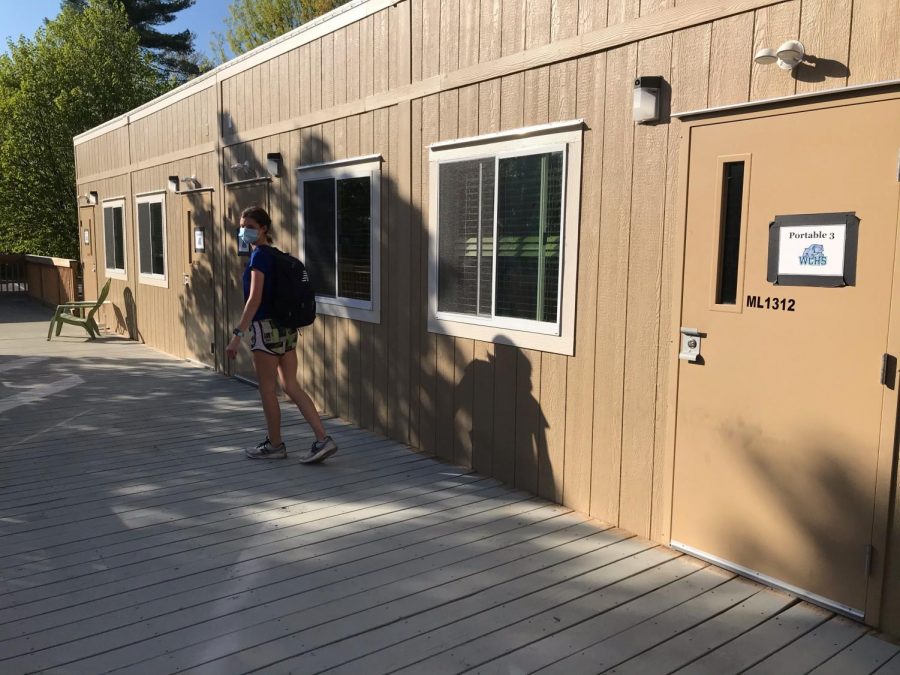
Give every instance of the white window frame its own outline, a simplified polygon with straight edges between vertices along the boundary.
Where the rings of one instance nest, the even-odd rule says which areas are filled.
[[[137,195],[135,199],[135,212],[134,216],[136,248],[136,260],[139,283],[159,287],[168,288],[168,262],[167,239],[166,198],[165,190]],[[145,273],[141,270],[140,229],[139,205],[145,203],[161,203],[164,275]]]
[[[299,258],[305,261],[304,182],[329,178],[339,180],[349,178],[370,177],[370,302],[346,298],[316,295],[316,305],[317,313],[373,323],[381,323],[380,308],[381,279],[380,260],[381,160],[380,154],[298,167],[299,223]]]
[[[429,148],[429,207],[428,230],[429,238],[428,275],[428,331],[436,333],[554,353],[574,355],[575,318],[583,125],[583,120],[570,121],[524,128],[511,131],[432,144]],[[505,317],[483,317],[438,310],[439,226],[439,167],[444,163],[489,158],[498,159],[559,151],[564,152],[562,211],[559,282],[556,323]],[[495,190],[495,229],[497,194]],[[496,303],[496,294],[492,294],[492,303]]]
[[[110,278],[127,281],[128,260],[127,249],[127,229],[125,217],[125,200],[121,197],[117,197],[104,200],[101,203],[101,208],[103,239],[104,246],[103,255],[104,267],[106,278]],[[106,237],[105,208],[118,208],[122,209],[123,269],[106,267],[108,242]]]

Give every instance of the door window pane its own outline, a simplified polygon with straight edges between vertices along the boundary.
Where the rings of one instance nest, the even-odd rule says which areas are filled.
[[[744,176],[744,162],[731,162],[723,164],[722,207],[720,230],[720,243],[716,303],[734,305],[736,300],[739,266]]]

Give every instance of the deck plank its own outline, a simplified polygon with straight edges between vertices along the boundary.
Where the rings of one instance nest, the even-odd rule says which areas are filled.
[[[751,673],[896,673],[900,668],[898,649],[858,624],[532,495],[330,417],[323,420],[342,450],[322,466],[245,460],[242,449],[259,441],[263,424],[256,389],[109,334],[96,342],[72,334],[46,342],[47,309],[0,296],[0,316],[17,316],[16,323],[0,323],[0,438],[17,440],[0,448],[0,672],[246,673],[330,672],[354,674],[394,671],[434,675],[467,671],[495,675],[534,671],[576,674],[612,668],[614,672]],[[312,440],[312,432],[295,410],[285,406],[284,431],[292,455]],[[66,389],[52,386],[73,375]]]

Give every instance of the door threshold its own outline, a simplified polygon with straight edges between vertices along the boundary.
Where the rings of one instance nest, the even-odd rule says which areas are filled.
[[[782,589],[798,597],[825,608],[862,622],[865,616],[864,611],[847,606],[751,569],[728,561],[675,540],[671,540],[669,546],[674,549],[711,563],[774,588]]]

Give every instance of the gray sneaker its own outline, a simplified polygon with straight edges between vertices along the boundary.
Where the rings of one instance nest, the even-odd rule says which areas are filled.
[[[259,444],[254,448],[245,449],[246,456],[252,459],[283,459],[287,457],[286,446],[283,442],[280,446],[274,446],[267,437],[263,442]]]
[[[321,462],[328,457],[334,454],[338,451],[338,446],[331,436],[327,436],[323,441],[315,441],[306,455],[300,457],[300,462],[306,464],[312,464]]]

